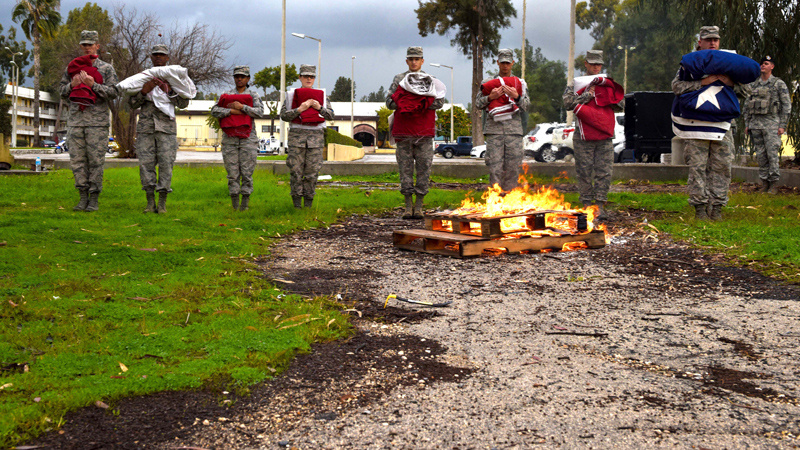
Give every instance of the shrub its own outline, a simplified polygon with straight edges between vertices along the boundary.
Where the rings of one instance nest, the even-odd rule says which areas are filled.
[[[17,147],[29,147],[30,145],[29,141],[26,139],[17,139]]]
[[[328,128],[324,129],[325,137],[325,144],[326,146],[331,143],[353,146],[360,148],[364,147],[360,142],[348,136],[342,134],[335,130]]]

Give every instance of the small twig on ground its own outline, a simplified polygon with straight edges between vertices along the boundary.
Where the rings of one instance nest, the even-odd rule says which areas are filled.
[[[669,262],[686,265],[693,266],[697,265],[693,262],[689,262],[671,259],[662,258],[658,258],[645,256],[641,256],[640,259],[650,260],[654,261]]]
[[[577,336],[598,337],[607,337],[609,333],[596,333],[574,332],[570,332],[545,332],[546,335],[568,335]]]

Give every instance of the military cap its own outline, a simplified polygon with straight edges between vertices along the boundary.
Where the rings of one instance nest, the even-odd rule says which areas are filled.
[[[240,75],[250,77],[250,70],[249,66],[241,65],[239,66],[235,66],[233,72],[233,76]]]
[[[707,39],[720,39],[719,28],[718,26],[704,26],[700,28],[699,37],[700,40]]]
[[[97,31],[83,30],[80,37],[81,38],[80,43],[81,45],[86,44],[95,44],[99,41],[99,36]]]
[[[586,54],[585,61],[590,64],[604,64],[603,57],[603,50],[588,50]]]
[[[408,47],[406,57],[409,58],[413,57],[416,58],[423,58],[423,51],[422,47],[418,46],[410,46],[412,47]]]
[[[299,75],[302,76],[316,76],[316,66],[312,65],[302,64],[300,66]]]
[[[160,54],[169,55],[168,50],[166,45],[162,44],[157,44],[152,47],[150,54]]]
[[[510,49],[500,49],[498,52],[497,59],[498,63],[505,62],[513,62],[514,54],[513,56],[513,51]]]
[[[762,64],[767,61],[775,65],[774,59],[769,55],[767,55],[763,57],[760,62]]]

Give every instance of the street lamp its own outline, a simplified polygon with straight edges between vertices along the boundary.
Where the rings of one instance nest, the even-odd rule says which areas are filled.
[[[623,89],[627,94],[627,74],[628,50],[635,50],[636,46],[624,46],[618,45],[617,48],[623,50],[624,50],[624,76]]]
[[[354,61],[357,57],[353,56],[351,58],[351,119],[350,123],[351,127],[351,137],[355,138],[354,137],[354,112],[353,114],[354,106]]]
[[[296,33],[290,33],[294,36],[303,39],[307,38],[318,42],[318,57],[317,74],[318,88],[321,88],[321,59],[322,43],[321,39],[312,37],[304,34]]]
[[[18,95],[19,73],[19,66],[15,61],[15,57],[24,53],[20,52],[14,52],[8,47],[4,47],[12,54],[12,60],[11,62],[14,67],[12,78],[13,85],[12,92],[13,109],[12,110],[12,132],[11,147],[17,147],[17,107]]]
[[[451,69],[451,80],[450,91],[451,95],[450,104],[450,142],[454,142],[454,115],[453,111],[454,107],[453,100],[454,83],[453,72],[453,68],[454,67],[442,64],[432,63],[429,65],[436,67],[443,67]]]

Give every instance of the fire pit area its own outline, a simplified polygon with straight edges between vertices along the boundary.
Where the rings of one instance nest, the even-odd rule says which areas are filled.
[[[606,229],[593,229],[594,207],[574,210],[558,191],[543,186],[533,193],[525,182],[520,187],[510,192],[504,192],[496,185],[486,191],[482,196],[483,203],[477,203],[468,198],[463,201],[461,207],[455,210],[424,214],[424,229],[399,230],[393,232],[393,243],[396,248],[452,256],[461,258],[479,256],[485,252],[498,253],[544,252],[604,247],[606,242]]]

